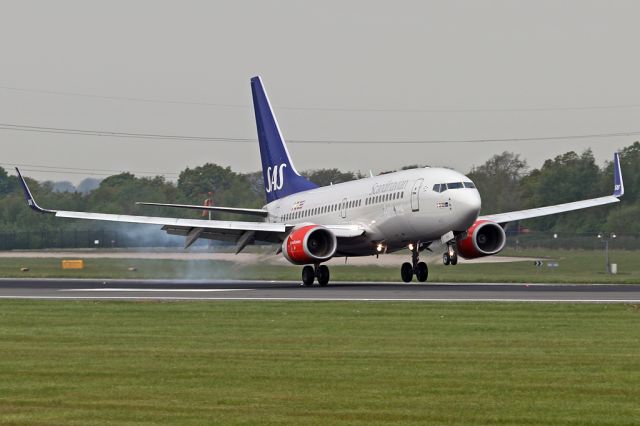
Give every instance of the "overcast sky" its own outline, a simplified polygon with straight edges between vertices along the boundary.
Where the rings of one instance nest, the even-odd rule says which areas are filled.
[[[544,160],[567,151],[592,148],[600,164],[609,159],[616,148],[627,146],[640,136],[610,137],[566,140],[415,144],[398,144],[402,141],[465,140],[581,135],[640,131],[640,58],[638,54],[640,2],[634,1],[326,1],[236,1],[221,3],[210,1],[1,1],[0,5],[0,124],[152,134],[252,139],[256,134],[248,79],[261,74],[287,140],[390,141],[386,144],[326,144],[292,143],[289,148],[298,169],[331,168],[377,172],[415,163],[452,167],[465,172],[503,150],[518,152],[535,168]],[[35,172],[33,166],[23,166],[33,178],[78,181],[85,177],[80,169],[168,173],[170,179],[183,169],[213,162],[244,172],[260,169],[258,143],[135,139],[0,130],[0,165],[9,169],[9,163],[72,168],[72,173]]]

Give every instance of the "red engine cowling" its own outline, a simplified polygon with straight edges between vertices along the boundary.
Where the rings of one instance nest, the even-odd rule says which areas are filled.
[[[459,254],[466,259],[471,259],[496,254],[504,248],[506,241],[506,235],[503,228],[499,224],[484,220],[478,220],[467,230],[465,238],[458,241],[457,245]]]
[[[294,264],[305,264],[318,263],[328,260],[335,254],[337,247],[337,240],[335,234],[323,226],[315,225],[307,225],[293,230],[283,242],[282,249],[285,258],[290,262]]]

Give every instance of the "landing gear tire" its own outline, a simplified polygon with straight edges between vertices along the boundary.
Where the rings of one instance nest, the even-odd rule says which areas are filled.
[[[451,257],[450,257],[448,252],[445,252],[443,255],[443,264],[445,265],[449,265],[451,262]],[[456,257],[456,261],[457,263],[457,259]]]
[[[412,281],[413,277],[413,268],[411,264],[411,263],[406,262],[402,264],[401,269],[401,277],[403,282],[408,283]]]
[[[428,268],[426,263],[424,262],[420,262],[417,264],[416,277],[419,282],[426,282],[428,277]]]
[[[451,256],[450,257],[450,264],[453,265],[457,265],[458,261],[458,257],[457,253],[455,253]]]
[[[304,286],[312,286],[315,278],[315,274],[314,269],[311,265],[307,265],[303,267],[302,272],[302,282]]]
[[[316,270],[316,275],[318,282],[320,286],[326,286],[328,283],[330,278],[330,274],[329,269],[326,265],[319,265]]]

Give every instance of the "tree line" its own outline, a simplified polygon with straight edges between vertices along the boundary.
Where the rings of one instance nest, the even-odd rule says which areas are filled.
[[[39,182],[26,178],[40,205],[53,209],[144,215],[198,217],[198,212],[135,205],[136,201],[191,204],[202,204],[212,191],[215,205],[260,208],[265,202],[261,172],[237,173],[230,168],[209,163],[198,167],[184,169],[175,183],[161,177],[137,177],[130,173],[122,173],[104,178],[96,189],[89,192],[56,192],[53,182]],[[613,163],[608,161],[602,168],[597,165],[590,149],[581,153],[569,152],[547,160],[539,169],[531,169],[525,160],[514,152],[505,152],[493,156],[483,164],[474,168],[466,174],[475,182],[482,196],[482,213],[488,214],[568,202],[610,194],[613,189]],[[640,142],[636,142],[620,151],[626,193],[619,205],[589,209],[580,213],[556,215],[528,221],[524,223],[530,230],[575,233],[594,233],[605,231],[636,235],[640,235],[640,204],[638,188],[640,184]],[[17,179],[0,166],[0,232],[41,229],[48,231],[71,229],[88,229],[96,225],[69,220],[61,220],[28,211]],[[322,186],[363,178],[361,174],[335,169],[320,169],[303,172],[310,180]],[[227,214],[214,214],[215,218],[225,219],[236,218]],[[106,227],[114,225],[100,224]]]

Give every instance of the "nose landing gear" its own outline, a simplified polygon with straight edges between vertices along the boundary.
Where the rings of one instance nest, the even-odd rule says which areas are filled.
[[[401,278],[403,282],[408,283],[412,281],[414,273],[418,282],[426,282],[428,277],[428,265],[424,262],[419,262],[419,251],[420,243],[411,246],[412,256],[412,263],[407,262],[403,263],[401,267]]]
[[[304,286],[309,286],[313,285],[315,279],[317,278],[318,284],[321,286],[325,286],[329,283],[330,275],[329,268],[325,265],[315,265],[314,266],[308,265],[304,266],[302,270],[302,282]]]

